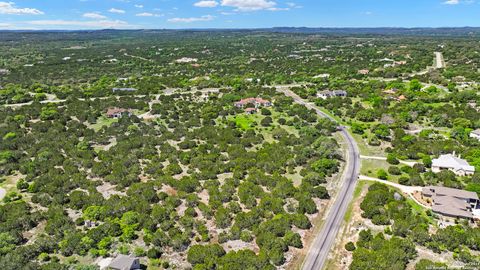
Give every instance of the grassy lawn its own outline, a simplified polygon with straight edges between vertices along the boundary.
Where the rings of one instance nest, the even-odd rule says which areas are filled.
[[[12,192],[20,193],[16,186],[17,182],[21,179],[25,177],[19,174],[14,174],[16,175],[11,175],[0,178],[0,189],[1,187],[4,191],[5,192],[4,195],[8,195],[11,191]],[[0,200],[0,204],[2,201],[3,200]]]
[[[382,160],[366,159],[361,159],[361,165],[362,163],[361,170],[361,174],[364,175],[371,177],[377,177],[377,171],[380,169],[384,169],[386,172],[391,165],[387,163],[388,162]]]
[[[375,178],[377,178],[377,171],[381,169],[383,169],[388,172],[388,168],[391,166],[398,166],[396,167],[407,166],[402,164],[396,165],[392,165],[386,162],[387,161],[368,159],[361,159],[362,164],[360,173],[363,175]],[[398,179],[403,176],[407,176],[405,174],[401,175],[393,175],[389,174],[387,180],[391,182],[398,183]]]
[[[362,180],[358,182],[356,186],[353,194],[353,198],[349,205],[345,215],[344,218],[344,222],[348,223],[349,221],[350,223],[352,215],[353,207],[353,202],[357,201],[358,200],[365,185],[371,183],[371,182]]]
[[[23,177],[16,175],[8,175],[10,176],[5,176],[3,179],[3,181],[0,181],[0,187],[1,187],[8,191],[17,191],[16,188],[16,182]]]
[[[250,115],[244,114],[240,114],[230,118],[235,121],[237,127],[241,128],[243,130],[249,130],[254,128],[256,124],[257,126],[258,124],[259,119],[260,121],[261,116],[257,114]]]
[[[411,206],[413,212],[420,215],[428,220],[430,224],[436,225],[437,224],[432,216],[428,216],[425,208],[418,204],[413,200],[411,198],[407,197],[406,199],[407,203]]]
[[[357,134],[353,134],[351,133],[358,145],[360,152],[361,155],[370,156],[385,156],[385,154],[383,150],[380,147],[376,146],[371,146],[367,144],[366,140],[363,139],[361,135]]]
[[[102,116],[97,119],[96,123],[90,126],[91,129],[95,130],[95,132],[98,132],[103,126],[107,126],[107,127],[111,126],[114,122],[118,122],[118,119],[112,118],[107,118],[103,116]]]
[[[336,120],[339,124],[346,125],[346,123],[339,117],[335,115],[329,111],[322,107],[318,107],[321,111],[331,117]]]

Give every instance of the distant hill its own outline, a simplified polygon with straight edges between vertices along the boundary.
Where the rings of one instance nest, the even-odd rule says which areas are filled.
[[[148,29],[126,30],[105,29],[101,30],[0,30],[0,33],[33,33],[37,34],[46,33],[78,33],[99,34],[132,33],[165,33],[188,32],[205,32],[218,33],[222,32],[237,33],[257,33],[261,32],[268,33],[281,33],[304,34],[342,35],[376,35],[387,36],[391,35],[402,36],[440,36],[463,37],[469,36],[480,37],[480,27],[453,27],[431,28],[391,28],[387,27],[371,28],[320,28],[298,27],[275,27],[273,28],[229,29],[211,28],[203,29],[199,28],[191,29]]]
[[[466,36],[473,35],[477,36],[480,35],[480,27],[464,27],[458,28],[454,27],[450,28],[449,27],[439,28],[318,28],[296,27],[276,27],[269,29],[263,29],[266,31],[286,33],[295,33],[318,34],[340,34],[353,35],[358,34],[391,35],[417,35],[440,36]]]

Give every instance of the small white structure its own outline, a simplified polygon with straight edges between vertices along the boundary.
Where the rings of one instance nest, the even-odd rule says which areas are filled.
[[[334,97],[347,97],[348,94],[347,93],[345,90],[334,90],[332,91],[328,90],[324,90],[326,91],[321,91],[317,93],[317,97],[319,98],[326,99]]]
[[[326,73],[322,74],[320,74],[313,77],[315,79],[321,78],[324,79],[328,79],[330,76],[330,74]]]
[[[453,172],[457,175],[460,176],[473,175],[475,172],[475,167],[470,165],[467,161],[462,159],[455,156],[455,153],[452,154],[442,155],[437,159],[432,159],[432,172],[438,173],[443,170],[449,170]]]
[[[177,63],[194,63],[198,61],[198,59],[196,58],[183,57],[174,61]]]
[[[478,130],[475,130],[470,133],[470,137],[475,139],[480,140],[480,129],[476,129]]]

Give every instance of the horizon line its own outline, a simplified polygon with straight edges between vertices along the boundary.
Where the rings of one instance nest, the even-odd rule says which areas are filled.
[[[379,29],[403,29],[407,30],[424,29],[479,29],[480,31],[480,26],[416,26],[412,27],[400,26],[383,26],[367,27],[345,26],[322,26],[318,27],[302,26],[273,26],[271,27],[231,27],[227,28],[217,27],[208,27],[178,28],[97,28],[91,29],[87,28],[81,29],[37,29],[33,28],[29,29],[28,28],[22,29],[0,29],[0,32],[11,31],[67,31],[71,32],[76,31],[103,31],[107,30],[118,31],[139,31],[146,30],[179,31],[204,30],[258,30],[281,29],[339,29],[337,30],[346,29],[372,29],[370,30]]]

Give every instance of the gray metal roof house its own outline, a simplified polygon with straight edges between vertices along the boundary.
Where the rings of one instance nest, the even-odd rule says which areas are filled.
[[[317,97],[324,99],[330,98],[333,97],[347,97],[348,94],[347,91],[343,90],[335,90],[331,91],[329,90],[325,90],[317,93]]]
[[[110,264],[109,264],[107,269],[116,270],[135,270],[140,269],[140,263],[138,258],[120,254],[115,258],[114,258]]]
[[[422,188],[422,194],[423,196],[432,200],[432,211],[439,214],[446,216],[457,218],[465,218],[470,219],[474,218],[472,211],[472,209],[477,209],[479,200],[477,193],[473,192],[456,189],[452,188],[432,186]]]
[[[137,89],[135,88],[113,88],[112,91],[115,92],[130,92],[137,91]]]

